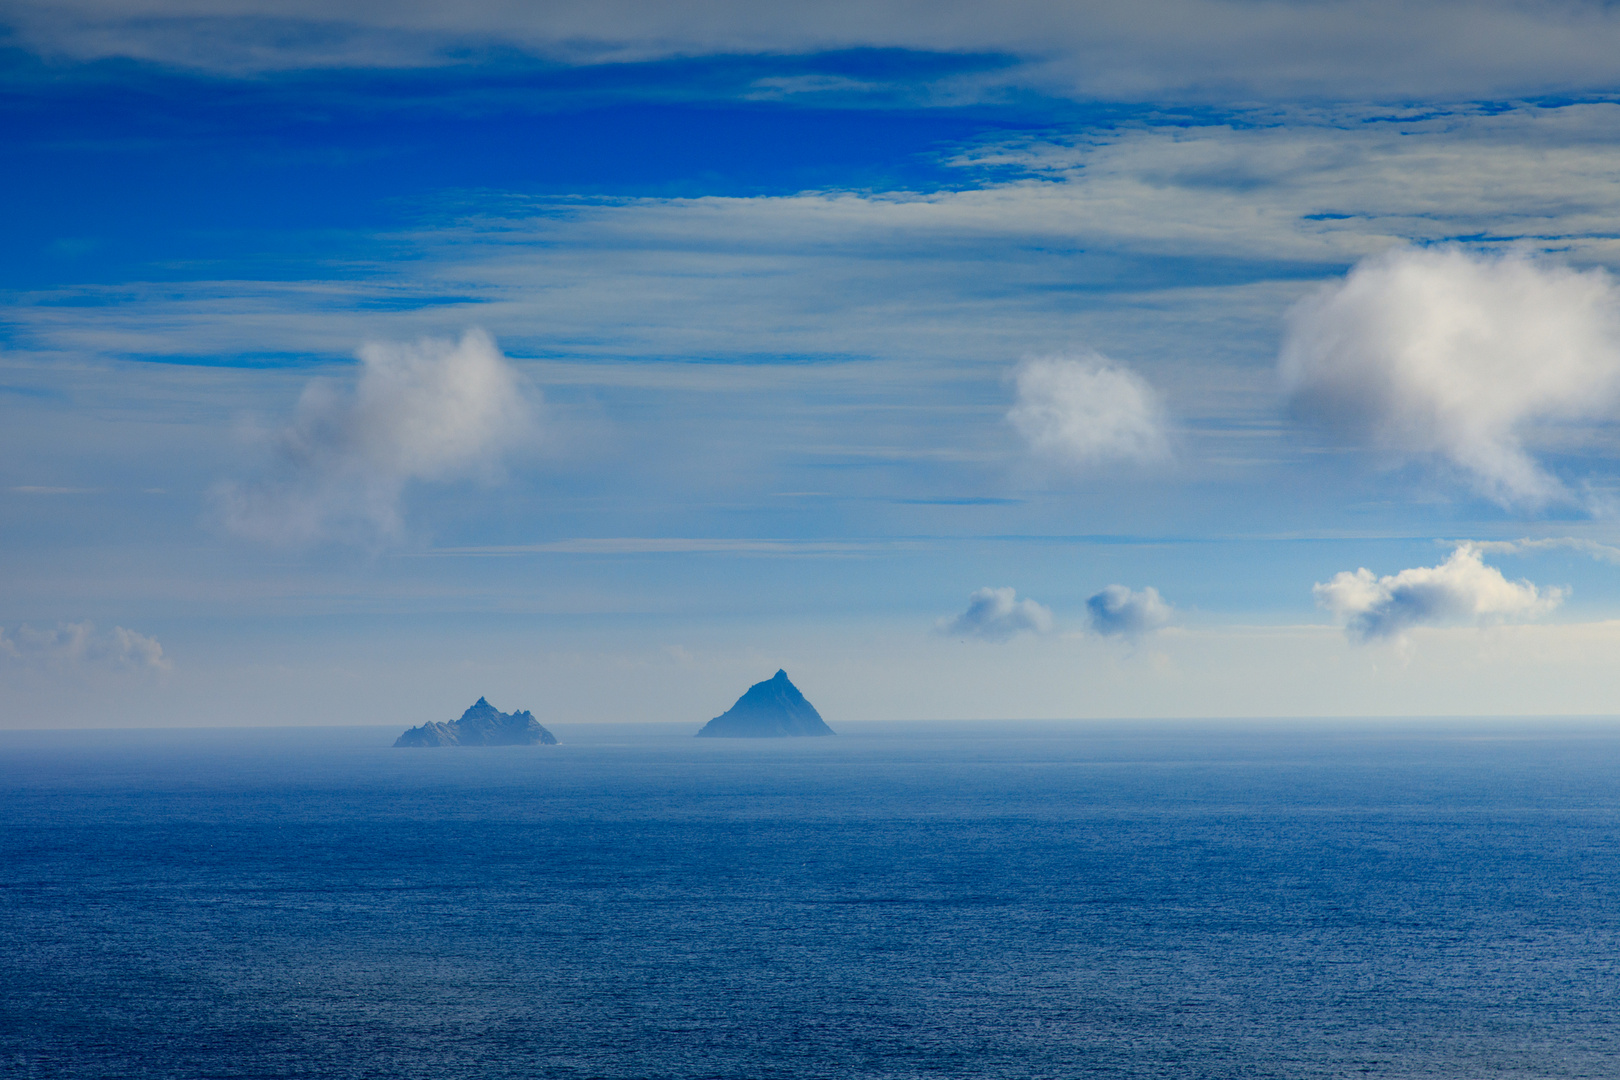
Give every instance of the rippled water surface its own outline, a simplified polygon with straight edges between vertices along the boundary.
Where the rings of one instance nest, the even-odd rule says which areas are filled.
[[[1347,726],[1331,729],[989,724],[853,728],[831,739],[757,743],[692,740],[689,727],[556,726],[560,747],[394,751],[392,729],[0,734],[0,1075],[28,1077],[650,1077],[1620,1077],[1620,726]]]

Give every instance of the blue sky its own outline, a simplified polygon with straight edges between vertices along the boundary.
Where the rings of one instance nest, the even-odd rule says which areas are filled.
[[[1620,413],[1620,287],[1615,286],[1620,18],[1590,5],[1434,5],[1393,31],[1387,5],[1171,2],[1133,8],[1013,3],[992,20],[975,6],[823,5],[786,12],[723,4],[465,6],[77,0],[4,7],[0,359],[0,725],[418,722],[452,716],[478,695],[555,720],[706,720],[780,665],[830,719],[1616,713],[1609,658],[1620,644],[1615,419]]]

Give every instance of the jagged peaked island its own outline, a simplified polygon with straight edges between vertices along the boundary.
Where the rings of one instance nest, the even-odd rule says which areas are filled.
[[[490,746],[557,744],[557,739],[526,710],[509,714],[501,712],[481,697],[458,720],[446,723],[429,722],[406,731],[396,740],[395,747]]]
[[[783,669],[778,671],[773,678],[754,684],[728,711],[712,720],[697,733],[698,737],[761,738],[770,737],[829,736],[834,734],[817,711],[791,682]]]

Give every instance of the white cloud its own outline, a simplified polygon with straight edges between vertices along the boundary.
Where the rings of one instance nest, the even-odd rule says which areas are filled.
[[[252,483],[223,485],[219,493],[227,528],[241,535],[276,543],[299,543],[328,538],[363,540],[397,535],[401,528],[399,503],[405,487],[412,480],[439,481],[492,473],[501,455],[531,431],[533,416],[518,377],[486,332],[469,329],[460,341],[424,338],[415,344],[369,343],[360,350],[361,373],[352,392],[326,379],[312,381],[302,393],[293,422],[274,436],[275,462],[270,474]]]
[[[1031,598],[1017,599],[1013,587],[977,589],[970,595],[968,608],[954,619],[940,622],[939,630],[946,635],[977,637],[988,641],[1004,642],[1024,631],[1040,634],[1050,633],[1054,625],[1051,611]]]
[[[905,0],[762,5],[741,0],[625,0],[517,5],[501,0],[322,3],[318,0],[15,0],[6,6],[12,41],[54,57],[127,57],[235,73],[339,66],[388,67],[451,64],[490,48],[519,50],[567,63],[618,62],[720,54],[785,54],[865,48],[1010,55],[1024,61],[956,82],[960,93],[973,87],[1034,86],[1050,92],[1156,101],[1175,95],[1373,100],[1437,95],[1450,100],[1514,97],[1561,90],[1610,90],[1620,73],[1620,20],[1603,6],[1566,0],[1528,4],[1511,0],[1434,0],[1419,6],[1388,0],[1247,3],[1242,0],[1141,0],[1132,4],[1014,0],[992,5],[959,0],[937,0],[923,8]]]
[[[1620,547],[1583,538],[1571,537],[1551,537],[1500,541],[1470,541],[1468,545],[1485,554],[1497,553],[1515,555],[1548,550],[1573,550],[1600,561],[1620,563]]]
[[[1273,343],[1278,310],[1297,292],[1301,264],[1319,265],[1322,275],[1389,246],[1390,238],[1557,236],[1587,262],[1620,257],[1611,224],[1620,213],[1620,104],[1598,103],[1488,115],[1472,110],[1417,117],[1395,109],[1246,114],[1234,125],[1135,127],[1077,133],[1068,140],[979,145],[961,161],[1010,164],[1032,175],[1008,181],[1004,170],[982,176],[983,185],[933,192],[828,192],[759,198],[561,199],[518,217],[478,216],[413,234],[419,259],[371,266],[367,275],[336,281],[87,285],[15,296],[0,315],[39,347],[105,357],[135,354],[194,357],[208,363],[243,351],[242,323],[253,323],[253,348],[287,353],[336,352],[376,332],[380,306],[400,337],[430,331],[454,311],[536,351],[639,360],[787,354],[980,363],[1040,351],[1065,335],[1141,355],[1198,359],[1155,367],[1155,385],[1177,401],[1181,431],[1214,408],[1233,402],[1246,420],[1271,411],[1274,386],[1252,367],[1252,353]]]
[[[916,541],[839,541],[796,539],[639,537],[600,537],[596,538],[573,538],[533,544],[438,548],[419,554],[438,556],[498,557],[533,554],[627,555],[665,553],[787,557],[844,557],[871,553],[918,549],[924,545]]]
[[[1565,591],[1557,588],[1539,589],[1528,581],[1509,582],[1497,568],[1486,566],[1478,546],[1463,543],[1439,566],[1412,568],[1381,578],[1364,568],[1341,572],[1328,582],[1315,584],[1312,591],[1318,603],[1343,622],[1350,638],[1363,641],[1397,636],[1413,626],[1467,619],[1481,624],[1536,618],[1549,612],[1563,600]]]
[[[110,633],[99,633],[91,622],[66,623],[53,630],[40,630],[27,625],[20,626],[10,634],[0,627],[0,661],[31,666],[85,666],[125,670],[143,670],[167,672],[171,665],[164,655],[162,646],[155,638],[121,627],[114,627]]]
[[[1108,636],[1133,636],[1162,628],[1172,621],[1174,608],[1164,601],[1156,589],[1150,586],[1136,592],[1123,585],[1113,584],[1087,599],[1086,604],[1091,627],[1096,633]]]
[[[1059,356],[1029,359],[1019,366],[1016,377],[1018,399],[1006,416],[1037,454],[1063,463],[1082,466],[1114,461],[1147,462],[1168,458],[1169,448],[1164,411],[1155,390],[1135,373],[1094,352],[1078,356]]]
[[[1279,369],[1286,389],[1300,410],[1389,452],[1439,457],[1465,470],[1483,493],[1506,505],[1539,506],[1572,498],[1567,488],[1534,459],[1524,445],[1531,424],[1615,420],[1620,396],[1620,290],[1604,270],[1581,271],[1521,254],[1476,254],[1457,248],[1429,249],[1401,248],[1364,260],[1345,278],[1300,301],[1289,313]]]

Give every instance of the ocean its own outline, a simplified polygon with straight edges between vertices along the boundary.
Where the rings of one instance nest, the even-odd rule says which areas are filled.
[[[397,728],[0,732],[0,1076],[39,1078],[1017,1078],[1620,1077],[1620,724],[1430,722],[840,725],[837,738],[755,742],[691,739],[691,725],[552,725],[559,747],[394,750]]]

